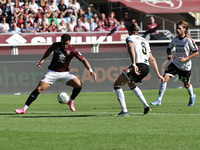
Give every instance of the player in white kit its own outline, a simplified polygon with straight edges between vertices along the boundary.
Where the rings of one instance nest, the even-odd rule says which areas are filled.
[[[136,83],[141,82],[144,77],[149,73],[149,60],[153,67],[159,79],[163,80],[163,78],[159,73],[156,61],[151,52],[149,44],[147,40],[138,35],[139,28],[136,24],[132,24],[128,29],[129,37],[127,37],[126,42],[128,52],[131,59],[132,65],[128,68],[122,71],[122,73],[115,82],[114,85],[114,89],[116,93],[119,102],[122,110],[121,111],[117,116],[120,117],[128,117],[129,115],[126,105],[125,98],[122,88],[124,85],[128,83],[128,85],[130,88],[136,95],[142,103],[144,107],[144,114],[146,114],[151,111],[151,109],[147,103],[146,100],[141,91],[136,85]]]
[[[187,34],[189,27],[188,23],[184,21],[180,21],[176,24],[177,30],[176,28],[178,36],[173,39],[172,40],[167,49],[167,57],[169,61],[171,61],[170,65],[167,67],[164,73],[164,77],[165,81],[164,83],[160,83],[158,99],[155,101],[150,103],[151,105],[156,106],[160,106],[161,104],[162,99],[167,86],[167,81],[172,77],[177,74],[178,74],[179,78],[179,80],[183,82],[185,88],[187,89],[190,96],[188,106],[193,106],[195,101],[196,96],[193,92],[193,88],[191,83],[190,82],[192,63],[191,59],[199,54],[197,45],[195,43]],[[175,58],[172,54],[171,56],[171,51],[174,47],[176,50]]]

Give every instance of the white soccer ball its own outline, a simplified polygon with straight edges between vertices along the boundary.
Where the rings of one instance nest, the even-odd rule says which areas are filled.
[[[64,104],[68,103],[69,99],[70,99],[68,94],[66,92],[62,92],[58,94],[57,99],[60,104]]]

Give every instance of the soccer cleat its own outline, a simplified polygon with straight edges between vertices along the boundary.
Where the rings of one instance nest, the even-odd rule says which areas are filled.
[[[114,116],[119,117],[129,117],[129,113],[128,112],[124,112],[122,111],[117,115]]]
[[[21,109],[15,109],[15,112],[18,114],[24,114],[25,112],[24,108],[19,108]]]
[[[151,110],[151,109],[148,105],[145,109],[144,107],[144,114],[146,114],[150,112]]]
[[[194,94],[193,93],[193,98],[190,98],[189,101],[188,106],[193,106],[195,102],[196,95]]]
[[[69,101],[67,104],[70,106],[70,110],[74,112],[75,112],[75,110],[74,103]]]
[[[157,99],[156,101],[150,103],[151,105],[155,106],[158,105],[156,106],[161,106],[161,101]]]

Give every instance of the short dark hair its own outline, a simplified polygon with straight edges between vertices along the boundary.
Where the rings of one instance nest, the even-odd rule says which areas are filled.
[[[137,24],[134,23],[130,25],[128,29],[128,30],[132,32],[132,33],[140,31],[139,30],[139,28]]]
[[[61,40],[68,41],[72,40],[71,39],[71,36],[67,34],[63,34],[61,37]]]

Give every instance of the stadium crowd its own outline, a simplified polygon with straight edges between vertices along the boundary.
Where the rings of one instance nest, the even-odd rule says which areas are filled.
[[[24,0],[21,3],[20,0],[0,0],[0,33],[9,33],[7,32],[16,33],[24,33],[47,32],[88,32],[109,31],[118,26],[117,31],[126,31],[129,25],[136,22],[135,19],[130,19],[128,13],[125,13],[123,19],[119,21],[115,18],[115,14],[112,10],[107,17],[105,13],[101,13],[99,17],[98,14],[91,11],[91,7],[88,6],[85,11],[81,8],[79,3],[75,0],[39,0]]]

